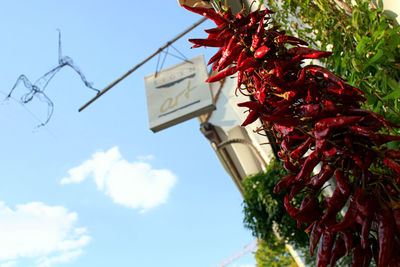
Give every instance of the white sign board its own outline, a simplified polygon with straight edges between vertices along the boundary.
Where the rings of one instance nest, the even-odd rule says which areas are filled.
[[[181,63],[158,72],[157,75],[155,73],[145,76],[145,82],[149,121],[150,129],[154,132],[156,132],[184,121],[211,111],[215,109],[215,106],[209,84],[205,82],[208,76],[203,54]]]

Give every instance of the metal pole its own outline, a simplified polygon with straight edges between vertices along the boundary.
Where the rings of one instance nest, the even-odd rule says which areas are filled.
[[[112,88],[128,76],[133,72],[139,68],[148,61],[161,52],[170,45],[179,39],[187,33],[199,25],[207,19],[208,18],[203,18],[198,21],[198,22],[194,24],[183,32],[160,48],[155,52],[147,58],[135,66],[127,72],[122,76],[109,85],[104,89],[98,93],[98,94],[79,109],[79,113],[80,112]]]

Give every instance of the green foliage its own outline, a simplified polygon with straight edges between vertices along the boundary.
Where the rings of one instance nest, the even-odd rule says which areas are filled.
[[[257,267],[293,267],[297,266],[293,259],[290,255],[286,248],[284,242],[280,241],[275,237],[272,239],[268,240],[268,242],[261,240],[259,241],[257,250],[255,253],[255,258],[257,263]]]
[[[272,162],[267,168],[265,172],[249,176],[243,182],[244,194],[244,223],[245,227],[252,230],[253,236],[260,237],[264,240],[273,240],[275,237],[273,227],[283,239],[288,241],[296,246],[303,247],[307,247],[308,243],[308,237],[303,229],[298,229],[296,221],[287,213],[284,207],[284,196],[286,192],[282,191],[277,194],[273,193],[273,189],[279,180],[288,174],[278,162]],[[299,198],[295,198],[294,204],[300,204]],[[303,228],[307,227],[304,224]]]
[[[268,0],[268,6],[277,11],[275,18],[279,24],[285,25],[286,30],[308,41],[314,47],[324,50],[331,47],[333,55],[324,61],[325,65],[339,76],[348,79],[349,83],[364,92],[367,99],[365,107],[385,117],[393,122],[400,123],[400,88],[399,84],[400,72],[400,28],[395,21],[388,18],[383,11],[383,5],[381,0],[376,4],[370,0],[339,0],[335,1],[325,0],[285,0],[278,2],[274,0]]]

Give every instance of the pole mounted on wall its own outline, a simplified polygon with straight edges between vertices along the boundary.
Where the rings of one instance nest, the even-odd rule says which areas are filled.
[[[83,110],[112,88],[131,74],[155,56],[160,53],[166,48],[182,37],[196,27],[205,21],[208,18],[202,18],[196,23],[174,38],[161,47],[151,55],[141,62],[128,71],[123,75],[119,78],[113,82],[101,91],[93,98],[80,108],[79,111],[80,112]]]

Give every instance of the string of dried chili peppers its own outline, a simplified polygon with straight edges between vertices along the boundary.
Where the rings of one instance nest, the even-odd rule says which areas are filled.
[[[278,26],[271,25],[271,16],[274,12],[268,9],[255,11],[247,14],[243,10],[234,16],[230,9],[217,12],[211,9],[183,6],[188,10],[206,16],[216,23],[217,27],[206,31],[209,35],[207,39],[189,39],[195,47],[202,46],[222,47],[209,62],[214,70],[227,69],[208,79],[207,82],[214,82],[236,73],[238,74],[237,89],[247,95],[251,95],[257,100],[238,104],[251,110],[243,125],[247,125],[259,119],[263,122],[263,127],[272,130],[281,148],[279,155],[283,159],[285,168],[291,173],[276,185],[275,191],[288,190],[285,200],[285,207],[289,214],[300,223],[308,223],[312,228],[310,239],[310,251],[312,255],[319,241],[316,266],[321,267],[335,264],[338,259],[347,254],[353,254],[353,266],[369,266],[373,255],[379,267],[392,266],[400,266],[400,151],[387,149],[387,143],[394,140],[400,140],[400,137],[387,134],[392,127],[400,127],[386,120],[378,114],[360,108],[360,103],[366,100],[361,92],[331,72],[320,66],[312,65],[302,67],[303,59],[317,59],[327,57],[332,53],[307,48],[308,44],[304,41],[288,35]],[[325,199],[320,190],[328,180],[337,187],[331,197]],[[306,194],[300,208],[294,207],[291,203],[292,198],[301,192]],[[347,203],[348,208],[342,220],[340,213]],[[313,175],[316,165],[321,165],[320,171]]]

